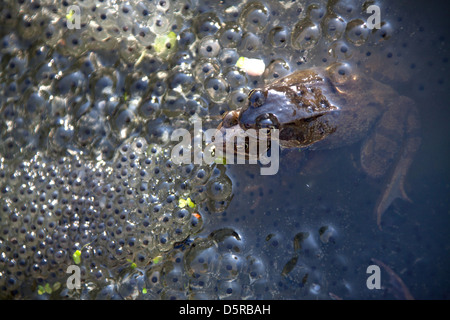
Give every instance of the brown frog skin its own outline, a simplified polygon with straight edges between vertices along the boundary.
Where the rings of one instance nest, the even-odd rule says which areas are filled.
[[[224,136],[224,145],[227,140],[225,132],[235,132],[237,128],[247,129],[274,128],[279,129],[279,145],[285,148],[303,148],[307,147],[311,150],[332,149],[362,141],[360,157],[361,166],[368,175],[375,178],[391,174],[389,181],[376,206],[377,223],[380,228],[381,216],[397,197],[410,201],[404,190],[404,180],[413,158],[420,144],[418,113],[413,100],[400,95],[390,87],[366,76],[351,71],[349,66],[338,62],[326,68],[316,68],[297,71],[262,88],[253,90],[249,94],[249,103],[243,109],[227,113],[218,128]]]

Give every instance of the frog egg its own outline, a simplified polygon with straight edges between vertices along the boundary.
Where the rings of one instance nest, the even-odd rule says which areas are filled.
[[[159,77],[156,73],[162,66],[162,61],[158,58],[154,56],[144,55],[143,59],[141,56],[140,56],[135,66],[144,74],[148,76],[150,80],[149,83],[154,86],[159,88],[165,90],[165,87],[160,88],[164,84],[164,80]],[[160,92],[158,95],[162,95]]]
[[[218,177],[210,179],[206,185],[206,189],[208,196],[212,199],[216,201],[221,201],[227,199],[232,193],[232,184],[230,179],[226,176],[218,176]]]
[[[12,55],[18,52],[20,47],[19,39],[15,33],[10,33],[12,34],[5,35],[2,39],[1,37],[0,46],[0,53],[5,54],[10,54]]]
[[[27,63],[26,59],[20,59],[22,58],[16,56],[11,59],[8,63],[5,72],[7,72],[11,78],[12,77],[14,76],[18,77],[22,76],[25,70],[26,65]]]
[[[21,18],[19,22],[17,27],[22,38],[29,39],[33,38],[34,37],[38,38],[42,30],[40,23],[36,17],[26,14],[24,14]]]
[[[156,144],[159,143],[164,144],[168,142],[173,128],[169,125],[163,122],[161,118],[158,118],[154,120],[150,120],[146,122],[145,127],[146,138],[150,141],[154,140]],[[161,174],[159,167],[155,167],[153,171],[154,177],[159,178]]]
[[[231,90],[236,90],[234,89],[245,87],[247,83],[247,79],[246,74],[239,69],[238,68],[234,68],[229,71],[228,71],[225,77],[226,81],[229,83]]]
[[[360,19],[356,19],[349,22],[348,23],[346,27],[345,34],[346,39],[350,42],[356,46],[359,46],[366,42],[368,38],[370,33],[370,29],[369,29],[364,21]]]
[[[165,34],[165,33],[170,31],[170,27],[172,24],[173,17],[174,16],[170,15],[154,14],[149,20],[149,25],[151,26],[150,28],[152,32],[158,35]]]
[[[116,78],[113,74],[103,73],[103,72],[96,75],[97,74],[91,75],[91,77],[90,82],[93,87],[94,96],[98,99],[102,98],[106,98],[113,93],[116,82]]]
[[[325,36],[328,40],[333,41],[340,39],[344,33],[346,28],[346,23],[343,18],[334,14],[329,14],[327,15],[326,15],[322,22],[322,28]]]
[[[119,45],[119,54],[124,60],[125,61],[132,64],[135,64],[140,57],[141,55],[141,51],[137,48],[139,48],[139,42],[135,39],[129,37],[125,39],[122,39]]]
[[[197,65],[195,67],[193,73],[197,81],[203,83],[207,78],[214,77],[218,76],[220,72],[220,68],[216,60],[212,59],[204,59],[199,61]]]
[[[242,296],[241,295],[242,287],[239,281],[233,280],[219,280],[218,287],[217,291],[218,290],[217,294],[219,299],[237,299]]]
[[[269,11],[261,2],[257,1],[258,2],[251,2],[245,5],[242,10],[241,14],[239,18],[239,22],[243,29],[247,31],[255,33],[259,33],[263,31],[268,24],[269,19],[270,21]]]
[[[220,279],[227,280],[231,280],[236,279],[242,271],[245,263],[239,255],[230,253],[227,253],[221,256],[220,262],[219,275]]]
[[[161,252],[166,252],[170,250],[172,248],[174,240],[172,236],[166,231],[160,231],[156,236],[156,245],[157,249]]]
[[[57,84],[57,89],[59,94],[63,96],[66,95],[70,93],[76,93],[82,90],[86,83],[86,79],[84,75],[84,74],[79,71],[75,71],[77,72],[70,73],[65,76],[58,81]]]
[[[359,7],[358,1],[356,0],[340,0],[333,5],[332,11],[344,17],[350,17],[356,12]]]
[[[338,60],[342,60],[349,59],[352,55],[352,49],[345,43],[346,42],[341,40],[335,42],[330,45],[328,52],[333,58],[334,59]]]
[[[264,77],[266,82],[269,83],[275,80],[283,77],[289,74],[290,70],[289,66],[285,61],[281,59],[277,59],[277,60],[272,61],[267,67],[264,73]]]
[[[130,20],[125,20],[119,19],[117,23],[117,26],[120,31],[120,34],[122,38],[126,38],[130,37],[133,33],[133,22]]]
[[[105,6],[98,6],[94,12],[94,17],[96,22],[97,21],[104,29],[112,31],[111,27],[112,28],[117,25],[117,17],[116,19],[117,14],[115,10],[113,8]]]
[[[254,283],[254,282],[265,278],[266,276],[266,268],[263,261],[259,258],[252,256],[251,256],[247,258],[248,262],[246,268],[246,274],[248,274],[250,279],[250,283]]]
[[[185,261],[186,271],[192,276],[192,280],[196,279],[195,283],[200,287],[204,287],[210,279],[210,275],[215,275],[219,267],[219,254],[214,246],[208,246],[208,243],[204,243],[198,242],[202,246],[197,246],[198,249],[194,248],[187,252],[185,256]],[[199,282],[203,280],[203,284]]]
[[[169,0],[157,0],[156,3],[156,10],[162,12],[166,12],[170,9],[171,5]]]
[[[168,80],[169,88],[180,92],[188,93],[194,85],[195,81],[193,76],[190,72],[186,70],[182,70],[181,68],[175,68],[170,76]]]
[[[195,34],[194,33],[191,29],[185,29],[180,33],[179,38],[178,45],[182,48],[188,48],[195,42],[196,38]]]
[[[229,99],[232,106],[232,109],[237,110],[242,108],[246,106],[248,102],[248,94],[247,90],[243,87],[242,88],[238,88],[238,89],[231,92],[230,95]]]
[[[133,7],[127,2],[124,3],[119,5],[118,12],[118,21],[127,22],[131,22],[135,19],[134,15],[135,13]]]
[[[164,95],[166,93],[167,89],[167,77],[165,74],[164,78],[154,78],[150,80],[150,83],[154,84],[153,88],[152,89],[152,94],[158,97],[160,97]],[[157,62],[156,62],[152,64],[157,64]]]
[[[234,67],[239,58],[239,55],[235,49],[223,49],[219,57],[219,60],[221,65],[223,69],[228,68]]]
[[[198,52],[200,56],[207,58],[211,58],[216,57],[219,53],[221,48],[219,43],[217,39],[211,36],[207,36],[209,37],[205,37],[199,42],[198,47]]]
[[[73,137],[73,127],[60,126],[56,128],[52,128],[49,134],[49,144],[54,151],[60,152],[66,149],[67,146],[70,145]]]
[[[189,67],[194,64],[194,58],[190,51],[183,51],[179,50],[173,55],[172,60],[172,61],[175,65],[182,66],[183,68],[187,68],[189,65]]]
[[[167,110],[180,112],[180,111],[184,110],[185,106],[186,100],[183,94],[180,92],[174,90],[170,90],[167,95],[166,97],[164,109]]]
[[[126,274],[123,278],[119,280],[117,291],[120,295],[122,297],[126,299],[131,299],[139,294],[143,287],[147,287],[146,278],[142,271],[136,270],[132,273]]]
[[[13,159],[16,154],[16,153],[20,151],[20,147],[12,137],[9,137],[0,143],[0,148],[1,154],[5,155],[5,159]]]
[[[154,14],[155,8],[153,3],[148,3],[141,1],[139,1],[135,6],[134,11],[135,9],[136,19],[140,21],[148,20],[151,15]]]
[[[241,56],[243,56],[248,57],[253,55],[260,49],[262,45],[260,37],[259,37],[253,33],[247,32],[249,33],[245,33],[238,47],[238,51]]]
[[[388,22],[382,21],[381,24],[381,28],[379,29],[373,29],[370,35],[370,36],[373,40],[374,43],[377,43],[378,41],[390,39],[393,34],[394,31],[392,25]]]
[[[167,298],[171,299],[171,295],[175,294],[177,290],[178,291],[184,291],[187,284],[185,280],[186,278],[184,272],[185,271],[178,267],[174,267],[170,269],[168,267],[169,271],[170,272],[163,273],[161,281],[162,281],[164,287],[167,288],[171,288],[169,289],[171,290],[166,292]],[[172,293],[168,292],[172,291]]]
[[[212,101],[217,102],[215,103],[224,102],[228,96],[229,92],[229,84],[221,77],[211,77],[206,80],[206,81],[204,85],[205,89]]]
[[[130,98],[135,98],[139,101],[142,96],[146,96],[145,95],[148,90],[149,84],[148,78],[145,76],[140,75],[142,74],[134,74],[128,76],[125,81],[126,85],[125,91],[127,94],[127,100]]]
[[[351,77],[353,73],[351,65],[347,63],[336,63],[327,68],[327,71],[332,81],[338,84],[341,84],[347,82]]]
[[[231,22],[227,22],[221,29],[221,30],[218,36],[219,41],[223,48],[232,48],[237,46],[242,37],[243,33],[242,29],[237,23]]]
[[[199,167],[193,174],[193,181],[195,184],[199,184],[202,185],[207,182],[211,174],[211,173],[208,167]]]
[[[285,27],[281,26],[277,26],[270,30],[269,35],[269,39],[272,45],[276,48],[282,48],[286,46],[288,40],[289,34],[288,30]]]
[[[296,24],[291,34],[291,40],[292,46],[296,49],[304,50],[308,50],[312,48],[317,44],[321,37],[321,33],[320,26],[308,19],[304,19]]]
[[[216,34],[220,30],[221,26],[221,22],[215,13],[209,12],[200,15],[196,17],[193,24],[194,32],[200,39],[206,36],[210,36]]]
[[[133,34],[140,44],[144,46],[148,46],[153,44],[155,42],[156,36],[151,30],[148,26],[145,25],[135,24],[132,30],[133,30]]]
[[[315,22],[316,23],[320,23],[320,22],[325,15],[327,11],[327,10],[323,5],[317,4],[312,4],[305,10],[307,11],[307,15],[311,21]]]
[[[134,112],[129,108],[125,106],[121,106],[115,112],[112,118],[111,122],[113,131],[120,137],[123,138],[127,137],[134,128],[136,121],[136,117]]]
[[[147,119],[155,119],[159,112],[158,112],[161,108],[161,106],[158,98],[153,96],[148,99],[144,101],[143,100],[138,108],[138,113],[142,118]]]

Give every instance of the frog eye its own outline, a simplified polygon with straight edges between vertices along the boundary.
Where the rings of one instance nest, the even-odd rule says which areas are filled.
[[[259,129],[278,129],[280,125],[278,120],[276,116],[271,113],[267,113],[269,114],[264,114],[257,117],[256,122],[256,127]]]
[[[254,108],[258,108],[259,107],[265,103],[265,95],[263,91],[259,90],[254,90],[250,92],[249,99],[249,103],[250,107]]]
[[[234,112],[228,112],[223,118],[222,123],[224,128],[230,128],[236,125],[238,125],[238,113]]]

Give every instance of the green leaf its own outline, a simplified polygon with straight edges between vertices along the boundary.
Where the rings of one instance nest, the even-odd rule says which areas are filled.
[[[226,158],[224,157],[219,157],[215,159],[215,163],[217,164],[221,164],[225,165],[226,163]]]
[[[153,261],[154,264],[158,264],[162,259],[162,257],[160,256],[158,256],[154,258]]]
[[[41,295],[45,293],[45,290],[43,286],[42,285],[38,285],[38,294]]]
[[[187,200],[181,198],[180,197],[179,202],[178,206],[181,208],[184,208],[187,204]]]
[[[71,21],[74,14],[75,14],[75,10],[71,10],[66,16],[66,19],[70,21],[70,19]]]
[[[246,58],[244,57],[240,57],[237,61],[235,65],[239,68],[241,69],[245,66]]]
[[[81,260],[81,252],[80,250],[76,250],[74,254],[73,255],[73,259],[75,263],[76,264],[80,264]]]
[[[59,282],[57,282],[53,284],[53,289],[52,287],[53,291],[54,291],[58,290],[61,286],[61,283]]]
[[[186,200],[189,207],[191,208],[195,208],[196,205],[195,204],[190,198],[186,198],[188,199]]]
[[[52,290],[49,284],[50,283],[46,283],[44,288],[46,293],[51,294],[52,292]]]

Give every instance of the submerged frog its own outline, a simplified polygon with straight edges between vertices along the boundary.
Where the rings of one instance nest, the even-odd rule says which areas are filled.
[[[224,146],[238,127],[244,130],[267,128],[279,130],[279,145],[283,148],[307,148],[311,150],[332,149],[362,141],[360,160],[363,169],[370,177],[380,177],[392,172],[388,183],[376,206],[377,223],[380,227],[381,216],[397,197],[410,201],[404,190],[404,180],[413,158],[420,144],[418,113],[413,100],[400,95],[390,87],[366,76],[352,72],[346,64],[336,63],[326,68],[316,68],[297,71],[262,88],[253,90],[249,93],[247,106],[240,110],[232,111],[226,114],[218,128],[224,137]]]

